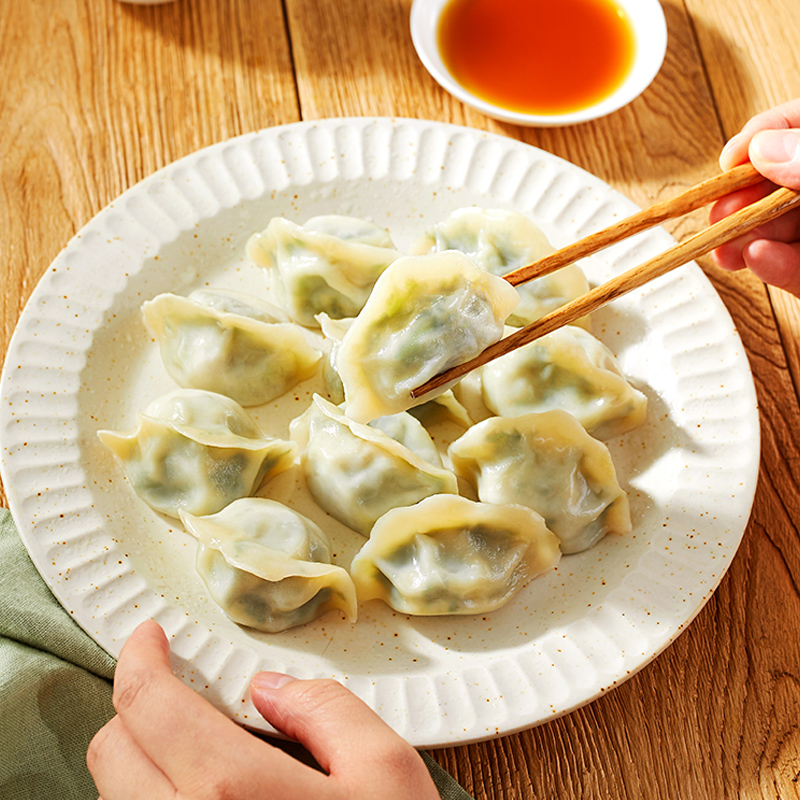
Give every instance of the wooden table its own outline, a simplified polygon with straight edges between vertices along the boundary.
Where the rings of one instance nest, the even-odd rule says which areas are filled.
[[[280,123],[344,115],[412,116],[464,124],[517,138],[568,159],[604,179],[645,207],[715,173],[720,146],[754,113],[800,94],[800,2],[789,0],[662,0],[669,28],[669,46],[662,72],[641,98],[608,118],[573,128],[529,130],[497,123],[467,108],[443,92],[417,61],[407,29],[411,0],[182,0],[162,6],[129,6],[110,0],[4,0],[0,6],[0,276],[0,353],[4,353],[23,305],[43,271],[76,231],[123,190],[174,159],[227,137]],[[760,400],[763,442],[762,469],[753,514],[740,550],[720,588],[694,622],[664,654],[622,686],[586,708],[532,730],[480,744],[437,751],[433,755],[477,798],[691,798],[800,796],[800,493],[796,472],[800,459],[800,350],[798,301],[743,274],[724,274],[704,260],[705,269],[731,312],[748,351]],[[703,225],[702,213],[669,228],[679,238]]]

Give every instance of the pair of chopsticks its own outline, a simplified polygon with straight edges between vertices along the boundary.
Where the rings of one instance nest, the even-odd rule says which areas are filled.
[[[411,392],[412,397],[417,398],[452,381],[485,364],[592,312],[613,300],[695,259],[800,205],[800,192],[785,188],[779,188],[761,200],[746,207],[642,264],[623,273],[490,346],[473,359],[438,374]],[[751,164],[745,164],[701,183],[670,200],[659,203],[561,249],[533,263],[503,276],[513,287],[551,273],[571,263],[663,222],[684,215],[737,190],[757,184],[765,179]]]

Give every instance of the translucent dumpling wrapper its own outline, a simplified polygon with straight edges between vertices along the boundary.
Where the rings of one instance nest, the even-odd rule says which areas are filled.
[[[167,292],[143,304],[142,313],[146,326],[159,344],[162,361],[169,375],[182,387],[214,391],[228,396],[244,406],[260,405],[275,399],[315,373],[322,354],[310,344],[303,329],[290,322],[274,322],[267,319],[271,314],[268,305],[260,305],[245,294],[201,292],[192,293],[187,299]]]
[[[487,408],[482,395],[481,369],[477,368],[468,373],[453,387],[452,391],[457,401],[464,409],[474,424],[496,415],[491,410]]]
[[[430,395],[415,399],[410,391],[448,368],[467,361],[501,338],[505,320],[520,300],[516,290],[505,281],[479,268],[463,253],[447,251],[436,255],[403,257],[394,262],[378,280],[364,308],[343,338],[336,357],[336,365],[344,387],[347,414],[355,420],[366,423],[378,417],[397,413],[430,400]],[[439,394],[451,387],[443,386]]]
[[[154,509],[177,518],[180,511],[201,515],[216,513],[234,500],[254,494],[265,481],[292,466],[298,447],[292,442],[264,436],[255,422],[239,404],[224,395],[199,390],[181,389],[153,401],[138,417],[137,425],[127,433],[100,429],[98,435],[103,444],[120,459],[128,479],[135,492]]]
[[[345,525],[366,536],[377,519],[392,508],[413,504],[433,494],[457,492],[457,479],[453,473],[425,460],[380,430],[354,422],[338,408],[315,394],[311,407],[302,415],[291,422],[290,437],[301,447],[301,463],[309,490],[319,506]]]
[[[361,218],[335,214],[316,216],[307,220],[302,227],[307,231],[336,237],[345,241],[388,249],[396,249],[388,231],[372,222]]]
[[[230,618],[239,624],[267,632],[278,632],[313,620],[332,610],[339,610],[349,622],[355,622],[357,614],[355,589],[349,574],[342,568],[331,564],[331,548],[327,537],[317,525],[297,512],[275,501],[263,498],[246,498],[235,501],[218,513],[206,516],[195,516],[181,511],[181,519],[187,531],[198,540],[196,567],[212,598]]]
[[[323,361],[322,375],[328,398],[334,403],[338,405],[344,402],[344,389],[336,365],[337,354],[343,338],[353,323],[355,318],[332,320],[325,314],[319,314],[317,318],[322,331],[327,348],[327,355]],[[444,419],[456,422],[466,428],[473,423],[466,410],[455,397],[452,390],[448,391],[411,409],[414,416],[421,421],[423,425],[433,424]]]
[[[431,426],[445,421],[454,422],[465,428],[470,427],[474,422],[467,410],[455,397],[453,389],[448,389],[443,393],[420,405],[411,407],[408,412],[418,419],[425,426]]]
[[[189,297],[197,302],[225,313],[238,315],[268,323],[287,323],[291,322],[288,314],[276,305],[266,300],[241,291],[213,288],[193,290]]]
[[[281,217],[273,218],[264,232],[251,237],[247,245],[247,253],[252,261],[278,277],[275,286],[280,303],[294,321],[309,327],[319,327],[314,315],[325,313],[334,320],[356,316],[364,305],[378,276],[400,255],[383,229],[364,220],[336,215],[312,218],[302,226]]]
[[[354,321],[355,317],[336,320],[330,318],[327,314],[322,313],[315,316],[322,332],[327,353],[323,361],[322,377],[329,400],[338,405],[344,401],[344,389],[336,365],[337,354],[342,340]]]
[[[481,375],[483,370],[479,367],[467,373],[453,387],[452,391],[456,400],[465,411],[474,424],[497,414],[487,407],[483,397]],[[504,338],[518,329],[506,325],[503,336]]]
[[[441,456],[429,433],[420,421],[408,412],[401,412],[397,414],[378,418],[370,422],[369,426],[381,431],[391,438],[398,442],[424,460],[439,467],[443,466]]]
[[[380,599],[397,611],[417,615],[472,614],[483,613],[499,608],[530,580],[555,566],[561,556],[558,539],[547,528],[541,516],[527,507],[516,505],[498,506],[475,502],[452,494],[427,498],[414,506],[390,511],[375,524],[369,539],[352,561],[351,572],[359,600]]]
[[[418,254],[457,250],[470,256],[477,265],[495,275],[502,276],[554,252],[553,248],[542,231],[525,215],[513,211],[469,207],[457,210],[446,219],[429,228],[414,244],[411,252]],[[517,286],[521,301],[508,320],[509,325],[524,326],[587,292],[590,286],[578,265],[569,265],[551,274]],[[585,316],[577,324],[589,329],[589,319]]]
[[[382,431],[424,459],[437,466],[442,467],[441,457],[429,434],[420,421],[406,412],[378,418],[369,422],[370,426]],[[317,318],[327,343],[328,353],[323,364],[323,379],[329,397],[335,405],[343,406],[344,401],[344,391],[336,367],[336,357],[342,339],[353,323],[355,318],[332,320],[325,314],[319,314]]]
[[[513,418],[493,417],[477,424],[451,445],[448,451],[454,470],[475,487],[481,501],[494,504],[521,504],[531,508],[543,516],[547,527],[557,535],[564,553],[575,553],[589,548],[608,533],[625,534],[632,530],[627,494],[620,486],[608,448],[601,442],[591,437],[577,420],[565,411],[554,410],[542,413],[532,413]]]
[[[647,398],[628,382],[612,352],[601,342],[583,329],[567,325],[487,364],[480,369],[483,400],[488,408],[497,415],[511,417],[527,413],[562,409],[575,416],[593,437],[604,439],[620,435],[642,424],[646,416]]]

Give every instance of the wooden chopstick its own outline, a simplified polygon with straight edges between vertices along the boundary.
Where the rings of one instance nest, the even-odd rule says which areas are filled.
[[[748,162],[709,179],[672,198],[642,210],[604,229],[564,247],[553,253],[503,276],[513,286],[544,276],[578,260],[601,250],[615,243],[669,220],[689,213],[734,191],[754,185],[766,179]]]
[[[800,207],[800,192],[781,187],[761,200],[751,204],[662,253],[612,279],[488,347],[476,357],[441,373],[410,392],[413,398],[417,398],[452,381],[485,364],[592,312],[613,300],[709,252],[713,249],[744,234],[794,208]]]

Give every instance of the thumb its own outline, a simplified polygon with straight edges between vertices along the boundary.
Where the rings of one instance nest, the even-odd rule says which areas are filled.
[[[365,797],[380,796],[388,781],[396,781],[399,786],[405,781],[418,781],[418,798],[438,797],[424,763],[418,753],[361,700],[336,680],[296,680],[279,673],[261,672],[254,677],[250,686],[251,700],[264,718],[285,735],[300,742],[314,757],[322,768],[332,776],[357,783],[363,788],[374,784],[375,794],[365,793]]]
[[[800,130],[795,129],[787,130],[766,130],[756,133],[751,140],[749,148],[749,154],[751,162],[756,169],[767,178],[774,183],[794,189],[800,189]]]

